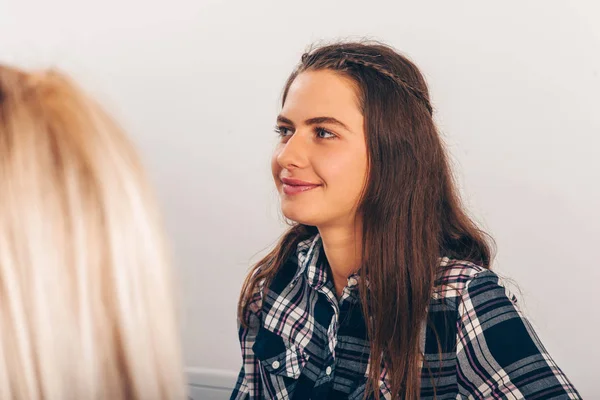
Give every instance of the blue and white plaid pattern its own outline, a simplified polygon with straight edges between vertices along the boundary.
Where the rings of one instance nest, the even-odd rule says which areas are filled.
[[[336,298],[333,282],[328,278],[321,239],[318,235],[299,244],[296,253],[280,268],[268,289],[258,288],[248,308],[249,327],[239,329],[243,363],[236,386],[231,396],[232,400],[283,399],[355,399],[363,399],[370,361],[370,349],[358,294],[359,276],[350,276],[340,299]],[[433,296],[428,308],[428,323],[421,327],[423,362],[421,369],[421,399],[434,399],[434,392],[437,399],[580,399],[580,395],[548,354],[537,336],[516,305],[516,298],[511,295],[494,272],[468,262],[442,258]],[[379,399],[392,399],[387,373],[383,367],[379,384]]]

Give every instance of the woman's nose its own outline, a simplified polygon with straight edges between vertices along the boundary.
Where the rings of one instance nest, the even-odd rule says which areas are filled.
[[[286,142],[281,149],[277,157],[277,161],[280,166],[285,169],[298,168],[303,168],[307,163],[309,150],[306,137],[297,131]]]

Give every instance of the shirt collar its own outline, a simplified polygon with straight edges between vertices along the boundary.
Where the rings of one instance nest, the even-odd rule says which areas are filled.
[[[292,282],[294,285],[304,273],[306,277],[308,284],[317,290],[327,283],[328,278],[327,273],[326,260],[324,256],[322,241],[320,234],[316,234],[315,236],[300,242],[297,246],[296,254],[298,262],[298,268]],[[358,272],[357,272],[348,277],[348,283],[347,288],[351,293],[355,293],[358,289],[358,285],[361,278]]]
[[[292,282],[295,284],[304,273],[309,284],[316,289],[318,289],[327,283],[327,276],[326,269],[321,257],[322,249],[322,241],[319,233],[313,237],[302,241],[297,245],[296,254],[298,261],[298,268]]]

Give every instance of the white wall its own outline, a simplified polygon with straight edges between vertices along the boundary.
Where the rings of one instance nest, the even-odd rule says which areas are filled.
[[[268,170],[270,153],[276,137],[272,132],[282,85],[305,46],[315,39],[365,35],[387,41],[411,56],[427,75],[441,128],[453,154],[466,199],[477,219],[496,237],[499,250],[497,269],[520,283],[526,308],[545,345],[586,398],[598,398],[600,312],[596,294],[600,276],[597,249],[600,237],[600,9],[596,1],[448,1],[408,2],[303,0],[295,2],[181,0],[161,1],[0,0],[0,60],[28,65],[57,65],[74,73],[115,112],[137,141],[157,186],[173,242],[182,291],[186,361],[194,380],[219,378],[226,385],[240,364],[236,335],[235,309],[239,286],[251,260],[282,232]]]

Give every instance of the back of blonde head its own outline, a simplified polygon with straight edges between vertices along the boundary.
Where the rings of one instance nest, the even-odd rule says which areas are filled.
[[[71,399],[175,399],[185,397],[178,330],[174,310],[172,283],[155,204],[134,149],[114,122],[67,78],[56,72],[29,73],[0,66],[0,399],[58,400]]]

